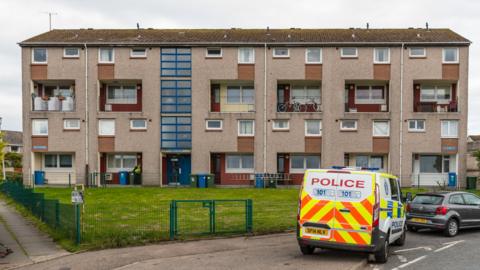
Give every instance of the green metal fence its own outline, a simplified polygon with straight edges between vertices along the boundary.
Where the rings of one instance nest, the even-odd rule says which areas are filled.
[[[78,225],[80,224],[80,219],[76,212],[75,206],[67,204],[60,203],[59,200],[45,199],[43,193],[36,193],[30,188],[24,187],[22,183],[17,181],[3,181],[0,185],[0,190],[5,194],[27,209],[34,215],[62,237],[75,241],[79,239],[80,233]]]

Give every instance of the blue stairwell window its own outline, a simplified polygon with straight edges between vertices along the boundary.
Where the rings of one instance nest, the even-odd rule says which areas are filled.
[[[161,113],[191,113],[191,80],[161,80]]]
[[[179,150],[186,149],[191,149],[191,117],[162,117],[161,124],[161,149]]]
[[[191,48],[161,48],[161,76],[172,77],[191,77]]]

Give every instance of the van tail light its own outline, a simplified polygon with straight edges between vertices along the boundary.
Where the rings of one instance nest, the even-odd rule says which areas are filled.
[[[373,227],[377,227],[379,226],[380,210],[380,200],[379,187],[377,183],[375,190],[375,203],[373,207],[373,221],[372,225]]]
[[[446,215],[448,211],[448,208],[444,206],[440,206],[436,208],[435,214],[438,215]]]
[[[406,212],[410,212],[411,210],[411,206],[412,205],[408,204],[406,206]]]

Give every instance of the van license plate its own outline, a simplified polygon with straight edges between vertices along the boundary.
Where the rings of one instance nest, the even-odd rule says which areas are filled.
[[[308,228],[304,228],[306,234],[310,234],[324,236],[328,236],[329,230],[327,229],[316,228],[306,227]]]
[[[412,222],[421,223],[426,223],[428,222],[427,219],[419,218],[412,218],[411,220]]]

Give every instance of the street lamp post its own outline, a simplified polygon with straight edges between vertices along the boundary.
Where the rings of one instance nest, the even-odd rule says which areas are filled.
[[[5,162],[5,155],[3,155],[2,162],[2,168],[3,180],[6,180]],[[1,133],[2,117],[0,117],[0,133]],[[0,136],[0,138],[3,142],[3,137]],[[3,152],[3,149],[2,150]]]

